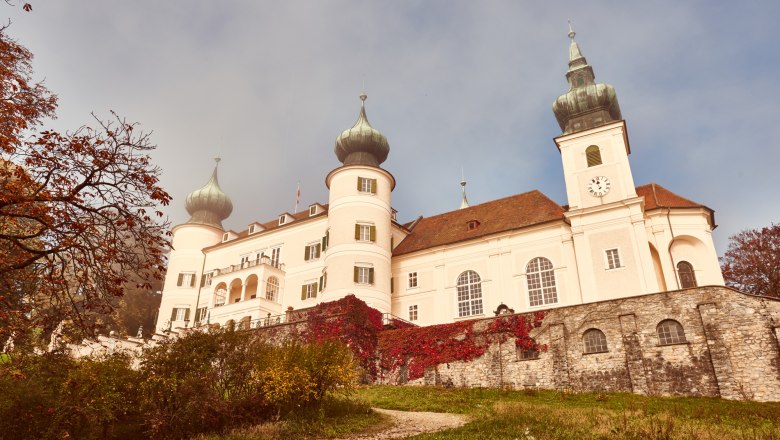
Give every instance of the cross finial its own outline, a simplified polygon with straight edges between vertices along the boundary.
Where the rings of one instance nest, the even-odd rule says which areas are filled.
[[[219,164],[218,163],[222,160],[221,159],[219,156],[215,156],[214,159],[215,163]]]
[[[572,26],[570,18],[568,21],[569,29],[568,37],[573,40],[576,34],[573,29]]]

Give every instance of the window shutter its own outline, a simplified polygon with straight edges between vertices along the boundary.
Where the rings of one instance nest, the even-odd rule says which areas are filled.
[[[204,287],[205,286],[206,278],[205,273],[201,278],[200,287]],[[196,319],[197,321],[197,316]]]
[[[196,274],[192,274],[191,276],[190,283],[190,287],[194,287],[195,286],[196,278]]]
[[[357,224],[355,226],[355,240],[359,240],[360,238],[360,226],[361,225]]]
[[[301,292],[301,299],[304,300],[306,299],[306,285],[302,285]]]
[[[315,258],[319,258],[321,254],[321,244],[318,243],[315,248],[316,250],[315,255],[316,253]]]
[[[304,258],[306,262],[307,261],[311,258],[310,252],[310,248],[309,246],[305,246],[305,254]]]
[[[326,288],[327,282],[327,273],[326,271],[323,275],[323,288]]]
[[[377,179],[370,179],[371,185],[371,193],[376,194],[377,190]]]
[[[391,293],[394,293],[394,288],[393,277],[391,277],[390,280],[390,289]]]
[[[391,234],[391,250],[393,250],[394,246],[394,238]]]
[[[318,291],[320,291],[321,292],[323,288],[323,277],[322,275],[319,279]]]
[[[170,322],[171,321],[175,321],[176,319],[177,309],[175,308],[173,308],[171,314]]]
[[[183,279],[184,275],[185,274],[181,273],[178,275],[177,286],[182,286],[183,282]]]
[[[374,283],[374,268],[369,268],[369,284],[373,285]]]
[[[354,282],[356,283],[358,282],[359,272],[359,268],[355,266],[354,269]]]
[[[357,180],[357,190],[360,192],[362,188],[361,187],[361,182],[362,178],[360,177],[358,177]]]
[[[327,236],[324,236],[321,241],[322,251],[325,251],[327,248],[327,242],[326,240]]]
[[[375,242],[376,240],[376,227],[374,226],[370,226],[370,240],[371,242]]]
[[[185,314],[184,319],[185,321],[189,320],[190,313],[190,309],[188,308],[186,309],[185,310]]]

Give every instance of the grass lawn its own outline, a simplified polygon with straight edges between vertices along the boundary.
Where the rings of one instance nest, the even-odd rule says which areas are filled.
[[[578,439],[780,439],[780,403],[761,403],[723,400],[714,398],[650,397],[624,393],[586,393],[580,394],[551,391],[506,391],[494,389],[463,389],[457,388],[371,386],[360,389],[356,396],[376,407],[399,410],[445,412],[467,414],[473,421],[460,428],[438,433],[417,436],[413,439]]]

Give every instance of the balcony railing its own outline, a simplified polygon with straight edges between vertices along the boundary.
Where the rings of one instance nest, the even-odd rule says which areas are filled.
[[[265,265],[284,271],[284,264],[273,260],[267,256],[262,256],[252,260],[244,261],[238,264],[216,269],[212,272],[214,277],[232,273],[245,269],[255,267],[259,265]]]

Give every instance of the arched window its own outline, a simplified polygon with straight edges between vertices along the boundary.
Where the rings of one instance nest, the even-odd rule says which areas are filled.
[[[599,147],[595,145],[590,145],[586,150],[587,166],[590,167],[602,164],[602,160]]]
[[[481,280],[479,276],[476,272],[470,270],[460,274],[457,280],[458,317],[466,316],[483,314]]]
[[[677,321],[669,319],[660,322],[657,327],[657,331],[660,345],[667,345],[687,342],[682,325]]]
[[[554,272],[552,263],[547,259],[543,257],[537,257],[530,261],[526,268],[526,272],[530,306],[535,306],[547,304],[557,303],[557,293]]]
[[[275,301],[278,295],[279,287],[279,283],[278,278],[272,276],[267,279],[266,294],[266,299],[270,301]]]
[[[608,352],[606,337],[604,333],[601,330],[593,328],[586,331],[583,335],[584,353],[588,354],[593,353]]]
[[[227,285],[223,282],[217,285],[214,292],[214,305],[215,307],[224,305],[226,300],[227,290]]]
[[[690,288],[697,287],[697,284],[694,272],[693,267],[689,262],[685,261],[680,261],[677,265],[678,274],[682,288]]]

